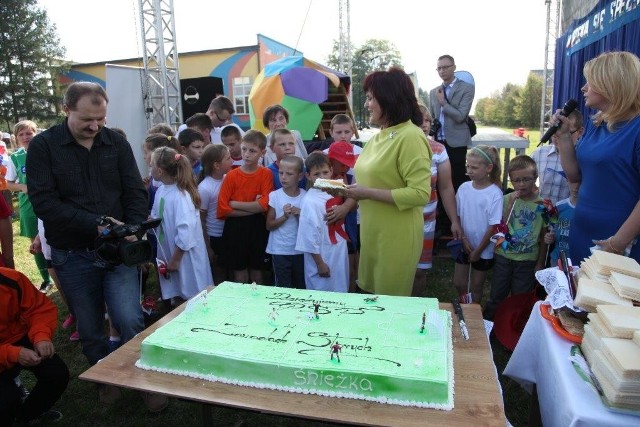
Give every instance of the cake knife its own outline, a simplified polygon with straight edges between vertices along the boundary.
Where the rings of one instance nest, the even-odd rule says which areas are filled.
[[[469,340],[469,335],[467,327],[464,318],[463,312],[460,303],[458,299],[454,298],[452,301],[453,308],[458,318],[461,334],[465,340]]]

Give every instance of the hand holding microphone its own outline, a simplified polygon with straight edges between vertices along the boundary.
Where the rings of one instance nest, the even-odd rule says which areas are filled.
[[[558,122],[551,126],[549,128],[542,137],[538,146],[542,145],[543,143],[547,143],[550,139],[562,125],[562,122],[558,121]],[[574,111],[578,104],[575,99],[569,99],[565,104],[562,110],[559,114],[565,117],[567,117]]]

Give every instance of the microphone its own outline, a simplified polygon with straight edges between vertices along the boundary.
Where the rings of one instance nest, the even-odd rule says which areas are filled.
[[[551,136],[555,134],[562,124],[563,123],[559,121],[549,128],[542,137],[538,146],[543,145],[541,144],[546,143],[550,140]],[[564,105],[562,110],[559,114],[565,117],[569,116],[575,109],[579,103],[574,99],[569,99]]]

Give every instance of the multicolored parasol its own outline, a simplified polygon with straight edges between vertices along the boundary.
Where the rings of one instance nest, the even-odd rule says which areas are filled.
[[[348,85],[350,80],[346,75],[309,60],[301,56],[290,56],[275,61],[266,65],[256,78],[249,96],[249,107],[251,127],[266,133],[270,131],[264,127],[262,120],[262,114],[269,105],[280,104],[289,111],[289,121],[288,128],[298,130],[304,140],[311,140],[315,134],[322,119],[323,113],[318,105],[327,100],[329,91],[329,82],[337,88],[342,81]]]

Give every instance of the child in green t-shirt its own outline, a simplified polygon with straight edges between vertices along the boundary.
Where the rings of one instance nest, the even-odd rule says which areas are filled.
[[[503,211],[503,219],[508,228],[508,233],[504,242],[496,248],[490,296],[484,308],[483,315],[485,319],[492,320],[499,304],[510,295],[533,291],[536,281],[534,273],[543,268],[546,254],[546,244],[544,240],[545,228],[541,210],[537,207],[542,203],[535,184],[537,176],[536,162],[528,155],[520,155],[513,158],[509,163],[508,172],[510,180],[514,187],[514,191],[504,196]]]
[[[38,234],[37,218],[34,212],[27,193],[26,172],[26,159],[28,147],[31,140],[37,133],[37,124],[29,120],[25,120],[17,123],[14,127],[14,133],[18,147],[16,151],[10,155],[10,160],[7,165],[7,174],[6,172],[7,188],[11,191],[18,192],[18,197],[20,221],[20,235],[28,237],[33,241]],[[35,261],[43,280],[39,290],[46,293],[50,286],[50,277],[47,268],[47,262],[41,252],[34,252]]]

